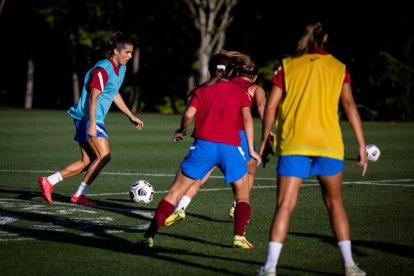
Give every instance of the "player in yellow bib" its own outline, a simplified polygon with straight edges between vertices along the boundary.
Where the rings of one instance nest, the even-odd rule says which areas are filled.
[[[321,22],[317,20],[309,22],[303,36],[299,42],[294,56],[283,59],[282,65],[275,73],[273,80],[273,86],[266,104],[260,153],[263,154],[274,119],[277,110],[277,117],[275,133],[276,152],[279,156],[277,168],[277,206],[270,229],[267,256],[264,266],[258,271],[257,275],[276,275],[276,268],[283,243],[287,236],[290,218],[296,204],[302,181],[311,175],[315,175],[319,181],[321,188],[325,205],[329,213],[331,227],[337,240],[343,261],[345,275],[364,276],[365,272],[356,265],[352,257],[349,222],[342,200],[341,192],[343,177],[343,167],[344,149],[339,121],[338,108],[338,103],[341,102],[354,133],[358,147],[358,160],[354,165],[362,168],[363,176],[367,169],[367,157],[361,120],[353,98],[350,84],[351,80],[345,65],[324,50],[324,45],[328,38]]]

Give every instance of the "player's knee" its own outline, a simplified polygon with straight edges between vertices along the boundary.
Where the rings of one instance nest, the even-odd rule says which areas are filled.
[[[101,160],[102,162],[102,163],[106,164],[107,163],[111,160],[111,154],[109,153],[105,155],[104,155]]]

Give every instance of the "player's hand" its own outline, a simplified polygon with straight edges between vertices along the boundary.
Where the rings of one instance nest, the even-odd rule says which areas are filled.
[[[183,136],[187,135],[186,134],[186,129],[183,130],[180,128],[176,130],[174,134],[173,139],[174,142],[178,142],[183,140]]]
[[[359,150],[358,155],[357,162],[354,163],[354,167],[357,167],[362,168],[362,176],[365,176],[368,166],[368,158],[365,147],[361,147]]]
[[[139,131],[140,130],[144,127],[144,123],[138,118],[137,117],[133,117],[128,119],[132,122],[130,123],[134,123],[132,124],[136,125],[136,127]]]
[[[262,141],[259,152],[260,156],[261,154],[262,160],[263,168],[265,168],[266,164],[270,161],[269,154],[274,155],[275,155],[274,151],[273,150],[273,146],[272,146],[274,138],[274,134],[272,133],[270,133],[268,140]]]
[[[270,161],[269,154],[271,155],[275,155],[274,151],[273,150],[272,144],[270,138],[269,141],[265,143],[263,151],[261,157],[262,155],[263,163],[263,168],[265,168],[266,164]]]
[[[260,166],[262,162],[262,158],[261,158],[260,154],[259,154],[255,151],[251,152],[249,152],[250,156],[254,159],[256,160],[256,166]]]
[[[97,135],[96,125],[90,125],[87,132],[90,138],[91,137],[96,137]]]

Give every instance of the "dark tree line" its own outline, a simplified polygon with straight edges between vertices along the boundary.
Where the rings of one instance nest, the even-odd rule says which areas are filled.
[[[186,95],[191,79],[200,80],[200,69],[199,54],[201,38],[188,3],[205,3],[209,1],[185,1],[157,0],[152,1],[104,0],[56,0],[52,1],[20,0],[1,0],[0,20],[1,48],[3,57],[0,76],[0,107],[25,107],[31,68],[32,72],[32,108],[66,109],[73,103],[76,87],[82,84],[84,74],[101,56],[105,41],[114,30],[121,30],[133,40],[139,61],[135,66],[130,62],[122,93],[127,102],[141,112],[164,112],[179,113],[185,105]],[[261,67],[259,82],[269,91],[273,72],[282,58],[292,53],[298,40],[302,33],[304,24],[310,16],[319,16],[327,22],[330,32],[328,50],[346,64],[352,77],[352,86],[364,120],[412,120],[414,116],[413,81],[414,77],[413,48],[414,33],[413,4],[409,1],[395,1],[373,7],[363,6],[357,0],[325,1],[314,3],[307,1],[252,1],[238,0],[232,9],[225,32],[224,49],[241,51],[251,54]]]

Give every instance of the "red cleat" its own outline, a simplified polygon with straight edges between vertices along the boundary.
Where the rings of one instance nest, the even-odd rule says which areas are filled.
[[[90,200],[83,195],[78,196],[78,197],[73,194],[71,197],[71,203],[80,205],[89,206],[96,206],[96,203]]]
[[[40,177],[38,180],[39,185],[42,190],[43,196],[46,201],[50,204],[52,204],[52,194],[54,186],[48,182],[47,177]]]

